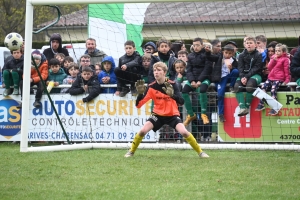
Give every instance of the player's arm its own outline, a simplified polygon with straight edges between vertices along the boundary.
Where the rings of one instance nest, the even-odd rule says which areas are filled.
[[[177,84],[175,83],[173,84],[171,85],[173,85],[174,93],[172,98],[176,101],[177,104],[182,105],[184,104],[184,100],[181,95],[181,93]]]
[[[146,89],[144,94],[138,94],[136,101],[136,107],[139,108],[140,108],[147,102],[151,99],[151,92],[149,92],[149,85]]]

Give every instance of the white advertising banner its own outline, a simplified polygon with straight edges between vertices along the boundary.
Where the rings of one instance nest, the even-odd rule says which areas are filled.
[[[140,110],[135,107],[135,98],[128,94],[127,97],[119,97],[112,94],[101,94],[91,102],[87,103],[82,102],[83,95],[71,96],[68,94],[51,94],[54,106],[59,117],[58,119],[52,106],[46,95],[44,95],[41,101],[42,105],[39,109],[32,106],[35,99],[34,95],[30,96],[30,109],[28,137],[28,141],[67,141],[64,132],[68,135],[70,141],[87,142],[131,142],[137,132],[144,124],[150,115],[151,105],[151,101],[147,102]],[[21,125],[21,111],[15,107],[20,103],[20,96],[13,95],[9,97],[0,96],[0,141],[20,141]],[[158,141],[158,134],[151,131],[145,136],[144,141],[153,142]]]

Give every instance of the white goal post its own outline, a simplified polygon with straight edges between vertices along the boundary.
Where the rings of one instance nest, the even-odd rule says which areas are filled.
[[[27,86],[30,85],[31,53],[33,30],[33,12],[34,6],[41,5],[62,5],[80,3],[75,0],[26,0],[26,5],[25,39],[26,43],[24,51],[25,52],[24,59],[23,99],[22,102],[23,107],[22,112],[21,133],[20,152],[54,151],[59,151],[83,149],[99,148],[114,149],[128,149],[131,143],[81,143],[66,145],[58,145],[34,147],[29,147],[28,144],[29,117],[30,115],[29,111],[30,103],[30,87]],[[201,144],[202,149],[230,149],[234,150],[238,149],[257,150],[287,150],[300,151],[300,145],[292,144],[241,144],[237,143],[229,144],[219,143],[217,144],[211,143],[209,144]],[[178,2],[183,2],[178,0],[131,0],[127,1],[123,0],[88,0],[83,2],[86,4],[90,4],[133,3],[155,3]],[[150,143],[141,143],[139,147],[141,149],[192,149],[189,145],[185,143],[178,144]],[[210,0],[190,0],[186,2],[210,2]],[[231,0],[222,0],[226,2]],[[220,0],[213,0],[216,1]]]

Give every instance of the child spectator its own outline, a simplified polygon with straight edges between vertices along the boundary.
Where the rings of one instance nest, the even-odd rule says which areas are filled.
[[[43,84],[38,73],[34,64],[32,60],[31,64],[31,68],[30,87],[31,87],[35,85],[37,86],[35,97],[35,101],[33,104],[33,106],[37,108],[41,107],[41,103],[40,101],[42,97],[43,91],[44,89]],[[44,81],[46,81],[48,77],[48,61],[47,61],[45,56],[42,56],[41,52],[39,50],[35,50],[32,52],[32,56],[36,65],[37,66],[43,80]],[[23,81],[20,81],[20,84],[21,98],[23,94]],[[22,108],[22,103],[18,105],[17,108]]]
[[[188,115],[184,123],[185,127],[193,120],[198,119],[192,108],[191,99],[190,101],[189,93],[192,91],[196,91],[199,87],[200,89],[199,99],[201,108],[201,119],[203,120],[203,124],[209,124],[209,120],[206,114],[207,108],[207,90],[210,83],[210,77],[212,70],[212,63],[206,59],[205,51],[203,47],[203,42],[201,38],[195,38],[193,41],[193,53],[188,54],[187,71],[187,75],[188,83],[184,87],[182,91],[182,95],[185,101],[185,106],[187,110]]]
[[[178,59],[180,59],[186,62],[188,61],[188,52],[185,50],[180,50],[178,53]]]
[[[148,78],[149,71],[151,60],[151,55],[149,54],[144,54],[142,57],[142,63],[141,78],[146,82],[144,83],[149,83]]]
[[[277,91],[279,87],[282,83],[285,85],[290,82],[290,76],[289,67],[290,61],[288,56],[287,55],[287,50],[288,52],[287,46],[280,43],[278,43],[275,48],[275,55],[272,56],[270,61],[267,67],[268,67],[269,73],[268,78],[264,84],[261,88],[264,92],[268,91],[266,90],[271,87],[271,96],[275,99],[277,100]],[[255,111],[261,111],[265,109],[263,100],[260,100],[260,101]],[[269,110],[269,115],[275,116],[278,113],[273,109]]]
[[[100,84],[117,84],[117,80],[116,76],[114,72],[115,67],[115,63],[113,57],[111,56],[107,56],[105,57],[104,57],[101,64],[102,66],[102,70],[98,76],[98,81],[99,79]],[[110,87],[111,88],[104,87],[106,88],[101,88],[101,93],[114,93],[116,92],[116,88]]]
[[[63,80],[63,84],[66,85],[70,85],[74,82],[75,82],[76,79],[79,72],[79,66],[75,63],[73,62],[69,64],[68,69],[68,73],[67,77]],[[69,93],[69,88],[63,88],[61,91],[61,93]]]
[[[207,53],[206,54],[207,59],[212,62],[215,62],[214,69],[211,78],[212,82],[216,83],[217,92],[218,100],[218,110],[219,118],[220,122],[224,122],[226,121],[224,115],[224,99],[226,88],[227,83],[230,83],[230,89],[229,89],[232,93],[234,85],[239,74],[239,72],[237,68],[238,64],[236,60],[233,56],[234,56],[234,47],[230,45],[226,45],[223,50],[223,54],[221,54],[215,55],[211,54],[211,49],[207,47],[205,49]]]
[[[144,53],[146,54],[150,54],[150,55],[156,52],[156,46],[153,42],[149,41],[151,42],[147,42],[144,46]]]
[[[20,49],[12,51],[11,50],[12,55],[12,59],[7,60],[2,70],[3,76],[3,81],[5,84],[5,89],[3,93],[4,98],[5,97],[11,94],[16,95],[20,94],[19,93],[19,85],[20,81],[22,78],[24,61],[23,56],[21,53]],[[11,86],[13,86],[13,90],[12,92]]]
[[[60,66],[60,63],[58,59],[54,58],[53,58],[49,61],[48,65],[50,69],[49,68],[49,73],[48,78],[46,84],[47,86],[51,80],[52,81],[54,82],[54,86],[58,86],[62,84],[63,84],[63,80],[67,77],[67,73],[66,75],[64,71]],[[62,88],[53,88],[50,93],[60,93],[61,89]]]
[[[154,75],[153,72],[153,66],[155,63],[160,61],[165,63],[167,65],[168,69],[166,76],[171,80],[175,81],[175,77],[176,73],[175,70],[173,66],[174,62],[178,59],[173,55],[171,49],[170,51],[170,47],[171,43],[166,39],[162,38],[161,39],[157,41],[157,48],[158,50],[157,55],[152,55],[152,57],[149,71],[148,78],[149,83],[151,83],[155,81]]]
[[[95,72],[95,66],[93,65],[91,65],[91,59],[90,55],[86,54],[85,54],[81,56],[80,59],[79,73],[81,73],[83,68],[88,67],[90,67],[93,71],[95,76],[96,73]]]
[[[93,70],[89,67],[84,67],[81,74],[79,74],[75,81],[72,85],[69,91],[70,94],[72,95],[87,94],[88,92],[88,95],[81,100],[84,102],[88,102],[92,100],[97,97],[100,93],[100,84],[96,75],[95,76]]]
[[[114,71],[117,78],[117,90],[115,94],[121,96],[119,97],[124,97],[125,95],[131,91],[132,95],[134,96],[137,94],[135,88],[134,84],[140,77],[140,63],[141,57],[137,51],[136,52],[135,44],[133,41],[129,40],[127,41],[126,41],[124,45],[126,54],[119,58],[119,64],[117,68],[116,67]],[[131,85],[130,90],[126,84],[130,84]]]
[[[234,90],[236,93],[236,97],[240,110],[237,116],[246,116],[249,112],[249,108],[253,98],[252,94],[257,86],[261,83],[262,79],[262,56],[256,48],[256,41],[254,37],[248,36],[245,40],[245,45],[246,49],[239,55],[238,64],[239,76],[236,81],[234,88]],[[243,90],[246,86],[246,99],[245,101]]]
[[[70,56],[66,56],[64,59],[63,64],[63,68],[66,74],[69,75],[68,70],[68,69],[70,65],[70,64],[74,62],[74,59]]]
[[[240,52],[238,52],[238,47],[236,43],[237,42],[232,41],[228,41],[225,45],[229,45],[233,47],[234,48],[234,52],[233,59],[234,57],[237,61],[238,58],[238,54],[239,56]]]
[[[183,81],[186,81],[187,80],[186,73],[186,62],[180,59],[179,59],[174,62],[174,66],[176,73],[176,82],[181,92],[182,90],[182,85]]]
[[[65,56],[63,53],[59,53],[55,54],[54,58],[58,59],[60,63],[61,67],[64,66],[64,62]]]
[[[96,63],[95,66],[95,72],[97,76],[101,73],[102,69],[102,67],[101,63]]]

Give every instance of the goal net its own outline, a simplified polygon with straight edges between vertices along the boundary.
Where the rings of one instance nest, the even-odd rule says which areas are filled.
[[[136,3],[118,3],[88,0],[85,9],[63,15],[57,23],[47,28],[39,34],[43,34],[48,42],[50,34],[57,33],[61,35],[64,47],[68,49],[70,56],[80,64],[80,57],[86,52],[86,45],[81,43],[88,38],[94,38],[97,44],[96,48],[113,57],[117,68],[120,57],[125,54],[124,43],[128,40],[134,41],[138,52],[143,56],[145,44],[150,41],[155,44],[161,37],[171,41],[173,54],[177,54],[179,50],[192,51],[193,38],[201,37],[205,43],[210,43],[215,54],[221,53],[222,49],[228,42],[237,46],[237,54],[244,51],[244,37],[249,36],[265,36],[261,40],[262,46],[257,45],[258,50],[265,51],[267,61],[269,53],[274,52],[274,46],[268,44],[274,41],[286,44],[290,52],[299,45],[300,28],[299,24],[300,14],[300,3],[295,0],[278,0],[234,1],[192,2],[156,1]],[[134,136],[151,114],[152,105],[150,101],[140,109],[135,108],[135,101],[136,97],[129,93],[124,97],[103,93],[88,103],[81,102],[86,94],[74,96],[60,93],[50,94],[51,100],[44,94],[41,108],[33,108],[35,96],[30,94],[29,86],[32,31],[43,28],[55,21],[56,15],[51,21],[40,24],[33,24],[33,14],[35,6],[48,5],[72,4],[79,3],[71,0],[57,1],[46,1],[32,0],[27,2],[25,42],[25,56],[23,109],[17,111],[14,107],[19,97],[5,98],[1,97],[0,104],[8,110],[9,116],[19,116],[20,120],[1,122],[3,127],[13,127],[21,124],[21,128],[16,128],[7,132],[5,128],[0,129],[6,131],[0,136],[3,141],[21,141],[21,151],[65,150],[69,149],[102,148],[129,148]],[[268,114],[271,108],[267,106],[265,110],[259,112],[254,111],[260,100],[254,96],[249,113],[243,117],[238,116],[239,108],[235,93],[230,92],[227,85],[224,100],[224,109],[225,123],[219,120],[218,92],[217,84],[211,84],[207,92],[207,115],[209,119],[209,124],[203,124],[201,117],[201,107],[199,101],[199,91],[195,91],[190,94],[193,110],[197,117],[187,127],[204,149],[276,149],[299,150],[300,132],[300,107],[299,94],[296,90],[296,80],[292,77],[286,86],[280,86],[277,96],[282,107],[277,116],[272,116]],[[190,148],[177,131],[168,126],[163,126],[158,132],[151,131],[146,135],[140,148],[167,149],[165,148],[186,149]],[[183,122],[188,115],[185,105],[179,107]],[[116,84],[104,86],[103,87],[116,87]],[[59,88],[70,87],[70,85],[63,85]],[[49,103],[52,99],[54,107]]]

